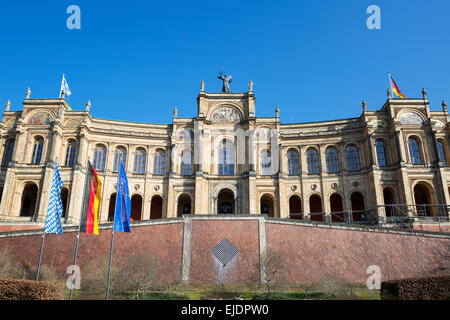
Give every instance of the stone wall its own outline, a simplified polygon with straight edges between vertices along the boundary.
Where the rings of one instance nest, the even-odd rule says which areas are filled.
[[[279,274],[280,279],[293,283],[315,282],[327,276],[342,277],[353,283],[364,283],[368,277],[366,270],[368,266],[377,265],[381,268],[382,280],[388,280],[412,277],[418,277],[434,273],[449,263],[441,256],[450,252],[450,235],[441,233],[401,232],[385,229],[374,229],[340,226],[320,225],[245,215],[235,217],[217,216],[193,216],[157,221],[133,222],[131,234],[116,233],[113,262],[119,257],[126,259],[139,247],[154,255],[161,267],[160,281],[184,281],[193,283],[210,282],[244,283],[261,279],[260,256],[275,252],[281,254],[285,267]],[[17,260],[27,263],[33,267],[37,265],[43,230],[0,232],[0,247],[9,247]],[[43,264],[52,265],[60,274],[64,274],[68,266],[72,264],[76,240],[76,227],[67,227],[62,236],[46,235],[43,259]],[[103,258],[109,254],[111,234],[111,225],[102,225],[99,236],[81,234],[78,265],[80,266],[83,280],[83,269],[90,260]],[[225,269],[215,259],[210,251],[225,238],[233,244],[239,252]]]

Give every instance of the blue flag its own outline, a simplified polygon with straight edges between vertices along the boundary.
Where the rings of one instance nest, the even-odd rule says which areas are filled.
[[[118,178],[117,191],[115,213],[114,230],[121,232],[131,232],[130,227],[130,223],[131,203],[129,194],[128,181],[122,162],[120,162],[120,166]]]
[[[61,178],[57,161],[54,170],[53,178],[50,190],[50,196],[47,214],[44,229],[45,233],[52,233],[60,235],[62,234],[61,217],[63,214],[63,208],[62,201],[60,196],[61,190],[63,186],[63,182]]]

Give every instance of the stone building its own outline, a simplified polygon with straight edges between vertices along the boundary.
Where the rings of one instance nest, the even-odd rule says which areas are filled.
[[[11,111],[8,101],[0,126],[0,190],[1,194],[0,221],[31,221],[44,222],[55,161],[59,164],[64,186],[61,196],[64,208],[64,223],[77,224],[81,213],[86,169],[89,158],[103,182],[100,221],[105,223],[113,217],[119,161],[123,161],[129,178],[133,220],[171,218],[186,214],[267,214],[271,217],[341,222],[364,221],[368,217],[383,218],[395,215],[448,218],[450,180],[448,138],[449,129],[447,107],[443,101],[443,111],[431,111],[425,90],[421,99],[391,99],[389,92],[387,102],[378,111],[368,111],[364,101],[362,114],[357,118],[310,123],[281,124],[277,107],[274,117],[255,117],[255,97],[251,82],[247,93],[207,93],[203,83],[197,98],[198,111],[196,118],[179,118],[175,108],[173,122],[165,125],[100,119],[91,116],[89,101],[84,111],[73,111],[65,99],[31,99],[29,89],[21,111]]]

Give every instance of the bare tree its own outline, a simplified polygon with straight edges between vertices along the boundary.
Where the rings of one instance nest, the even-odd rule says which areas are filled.
[[[152,289],[156,282],[159,273],[157,260],[147,254],[143,254],[142,252],[138,252],[125,261],[122,261],[120,267],[120,281],[123,287],[121,289],[125,291],[131,291],[134,297],[137,299],[141,298],[146,292]]]
[[[138,249],[130,255],[114,257],[111,269],[111,276],[110,289],[113,294],[117,295],[129,291],[134,298],[139,299],[156,284],[159,271],[159,266],[156,259],[143,249]],[[95,294],[105,292],[106,288],[106,283],[108,268],[109,256],[106,254],[99,258],[90,261],[84,269],[82,280],[82,287],[85,292],[89,294]]]
[[[0,248],[0,278],[11,279],[26,279],[26,271],[21,264],[15,261],[11,252],[8,247]]]
[[[330,297],[337,297],[338,295],[342,295],[349,296],[353,295],[352,285],[343,277],[336,274],[329,274],[324,276],[321,281],[317,285],[317,289],[325,294]]]
[[[262,281],[266,288],[267,293],[269,294],[273,293],[274,285],[281,282],[284,280],[285,262],[284,258],[281,252],[271,249],[267,249],[269,250],[265,250],[261,258],[260,266],[261,270]]]

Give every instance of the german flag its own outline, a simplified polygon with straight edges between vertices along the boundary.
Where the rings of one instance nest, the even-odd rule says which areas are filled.
[[[390,75],[391,84],[393,92],[400,98],[403,99],[407,98],[406,95],[403,94],[398,87],[395,82]]]
[[[80,231],[88,234],[92,234],[99,235],[99,208],[101,200],[101,191],[102,183],[96,171],[93,167],[89,160],[88,165],[88,169],[86,175],[86,179],[85,192],[83,202],[83,209],[81,221],[81,226]]]

